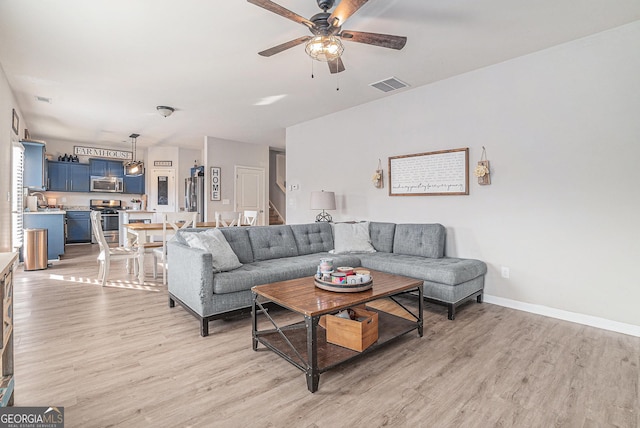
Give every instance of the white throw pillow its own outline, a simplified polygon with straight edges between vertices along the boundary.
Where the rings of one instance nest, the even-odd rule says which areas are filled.
[[[369,231],[369,222],[363,222],[359,223],[342,223],[332,224],[334,235],[334,249],[329,252],[335,254],[344,253],[371,253],[376,251],[371,242]]]
[[[216,228],[211,228],[203,232],[195,233],[187,233],[183,234],[186,241],[190,247],[200,249],[208,252],[212,254],[213,262],[213,269],[214,273],[232,270],[242,266],[236,254],[235,254],[221,231]]]

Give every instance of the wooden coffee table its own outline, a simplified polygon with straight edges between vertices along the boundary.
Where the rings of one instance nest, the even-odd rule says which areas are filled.
[[[309,391],[314,392],[318,389],[320,374],[348,360],[373,351],[384,344],[413,330],[417,330],[420,337],[423,337],[423,281],[414,279],[370,270],[373,280],[373,287],[365,291],[353,293],[341,293],[323,290],[315,286],[313,277],[308,277],[256,286],[252,288],[253,295],[252,314],[252,346],[256,352],[260,343],[286,360],[305,373]],[[378,341],[362,352],[355,351],[326,342],[325,330],[317,325],[321,316],[334,313],[347,308],[368,303],[383,298],[388,298],[407,314],[403,317],[371,308],[366,309],[378,312]],[[263,305],[267,302],[271,302],[303,316],[305,321],[284,326],[278,326]],[[418,292],[418,314],[414,313],[396,300],[396,296],[414,291]],[[265,316],[274,327],[266,330],[258,330],[258,316]]]

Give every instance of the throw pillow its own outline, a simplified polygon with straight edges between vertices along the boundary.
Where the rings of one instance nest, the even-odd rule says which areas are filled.
[[[332,224],[334,235],[334,249],[329,252],[335,254],[344,253],[367,253],[376,252],[376,251],[371,242],[369,231],[369,222],[362,222],[360,223],[342,223]]]
[[[195,233],[185,233],[184,237],[187,243],[190,247],[199,249],[212,253],[213,262],[212,260],[214,273],[228,271],[241,267],[243,265],[239,261],[237,256],[233,251],[223,234],[218,228],[212,228],[203,232]]]

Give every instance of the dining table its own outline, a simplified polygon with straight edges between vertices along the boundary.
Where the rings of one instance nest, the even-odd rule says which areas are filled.
[[[129,235],[134,239],[127,239],[126,245],[131,246],[136,244],[138,251],[138,260],[139,264],[138,273],[138,280],[140,284],[143,284],[145,275],[144,267],[145,253],[146,248],[144,244],[150,242],[151,238],[155,236],[160,236],[162,239],[163,231],[163,223],[130,223],[123,225],[129,237]],[[195,228],[216,228],[216,222],[197,222]],[[175,232],[173,228],[169,225],[167,225],[167,236],[172,236]]]

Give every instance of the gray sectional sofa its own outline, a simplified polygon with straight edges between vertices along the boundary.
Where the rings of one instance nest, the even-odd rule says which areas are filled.
[[[173,307],[177,302],[201,321],[201,336],[208,336],[208,321],[250,311],[252,300],[251,288],[256,285],[315,275],[320,258],[329,257],[334,260],[334,266],[358,266],[424,280],[424,296],[426,300],[448,305],[448,318],[453,320],[457,305],[475,297],[478,302],[482,301],[486,264],[478,260],[444,257],[445,229],[441,224],[403,224],[368,222],[370,243],[376,252],[365,252],[330,254],[334,247],[334,231],[330,223],[219,228],[242,266],[232,270],[219,272],[213,265],[212,253],[189,246],[187,234],[202,233],[207,229],[181,229],[167,245],[170,268],[168,272],[169,305]]]

